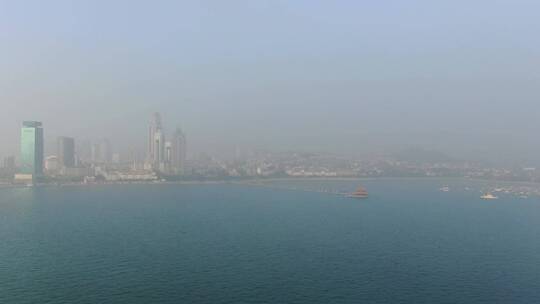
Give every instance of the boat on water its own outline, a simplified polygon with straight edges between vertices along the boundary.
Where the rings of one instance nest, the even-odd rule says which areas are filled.
[[[494,194],[488,193],[487,193],[483,195],[479,198],[486,200],[491,200],[498,199],[498,197],[493,195]]]
[[[449,192],[450,190],[451,189],[447,186],[443,186],[445,187],[441,187],[439,190],[443,192]]]
[[[368,192],[361,186],[357,188],[356,191],[353,192],[347,195],[347,197],[352,198],[363,199],[368,198]]]

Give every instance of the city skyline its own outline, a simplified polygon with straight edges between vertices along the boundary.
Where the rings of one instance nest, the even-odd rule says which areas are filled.
[[[112,162],[114,157],[120,157],[125,160],[147,163],[151,154],[149,142],[153,141],[151,135],[159,124],[157,129],[161,137],[157,146],[161,149],[160,155],[153,163],[154,168],[158,168],[160,163],[165,159],[167,151],[166,144],[170,147],[174,144],[172,140],[175,134],[185,137],[183,130],[179,125],[169,121],[166,128],[160,112],[153,112],[150,119],[143,121],[147,129],[146,133],[147,137],[143,139],[138,133],[138,145],[132,145],[128,148],[122,147],[118,142],[107,137],[98,135],[92,139],[53,134],[44,131],[44,157],[51,156],[59,156],[59,141],[63,139],[76,140],[75,154],[78,160],[83,159],[87,161],[106,163]],[[418,158],[425,156],[422,152],[440,154],[457,160],[468,161],[480,161],[497,165],[508,165],[539,166],[540,162],[527,158],[510,158],[504,161],[493,160],[488,158],[460,157],[442,150],[427,148],[420,145],[409,145],[397,146],[391,149],[384,149],[374,153],[353,153],[349,150],[329,150],[305,147],[296,148],[280,147],[270,147],[253,144],[246,144],[242,146],[240,143],[230,142],[226,153],[216,152],[212,150],[195,150],[190,146],[191,157],[198,157],[198,155],[209,155],[226,160],[234,160],[239,151],[297,152],[320,153],[327,153],[335,155],[356,158],[368,158],[397,155],[404,153],[410,153],[419,152]],[[13,153],[0,154],[0,158],[4,160],[14,156],[17,163],[21,161],[21,151],[20,147],[21,139],[19,138],[14,145],[20,148]],[[188,154],[184,151],[180,158],[186,159]],[[167,138],[165,128],[172,136]],[[169,155],[169,162],[173,161]],[[422,161],[429,161],[428,157]],[[191,140],[198,141],[192,138]]]
[[[31,119],[42,121],[47,125],[46,142],[53,142],[50,133],[91,141],[104,136],[117,143],[125,155],[132,149],[144,149],[138,134],[146,131],[148,113],[160,111],[167,122],[179,121],[190,136],[191,151],[215,151],[220,154],[232,153],[235,147],[325,151],[347,154],[370,154],[416,146],[445,152],[458,158],[506,161],[514,159],[540,163],[540,142],[535,139],[539,128],[540,96],[537,89],[536,56],[540,47],[536,36],[540,23],[534,14],[540,7],[537,2],[477,1],[384,3],[299,1],[294,3],[241,1],[233,3],[199,2],[168,2],[157,5],[146,3],[131,4],[129,14],[121,3],[78,1],[67,6],[61,1],[46,3],[31,1],[32,5],[15,2],[5,3],[0,12],[4,55],[0,59],[1,69],[0,155],[17,155],[17,132],[20,121]]]
[[[25,183],[52,183],[141,182],[211,180],[239,180],[265,178],[341,178],[378,177],[448,177],[475,178],[488,180],[536,182],[540,180],[539,170],[534,167],[516,163],[511,166],[497,166],[485,161],[481,162],[454,158],[436,151],[417,149],[404,150],[397,153],[361,158],[353,158],[335,154],[286,151],[237,150],[233,159],[228,159],[222,155],[214,156],[204,153],[192,159],[187,158],[187,142],[185,133],[179,127],[169,130],[165,129],[160,112],[154,112],[147,123],[148,129],[146,133],[141,133],[139,139],[146,142],[146,149],[142,151],[134,151],[130,157],[123,158],[113,148],[115,144],[106,138],[102,138],[81,148],[76,145],[77,139],[60,135],[56,138],[56,154],[44,154],[44,127],[42,122],[34,121],[23,121],[20,133],[20,154],[16,157],[8,157],[4,158],[0,176],[5,182],[18,184]]]
[[[44,148],[45,144],[43,123],[39,121],[23,121],[20,131],[20,146],[19,155],[2,158],[3,162],[0,168],[8,171],[2,173],[3,177],[18,183],[27,182],[33,183],[50,181],[55,179],[80,180],[102,176],[108,179],[112,169],[122,171],[126,174],[136,176],[153,176],[157,173],[172,176],[181,176],[186,173],[187,147],[186,134],[178,127],[170,132],[168,136],[163,126],[160,113],[155,112],[148,124],[148,132],[140,135],[141,140],[146,141],[146,150],[144,160],[134,157],[141,151],[133,151],[133,156],[124,158],[113,148],[115,143],[106,138],[102,138],[83,147],[77,146],[77,141],[74,137],[56,136],[56,149],[53,154],[46,152]]]

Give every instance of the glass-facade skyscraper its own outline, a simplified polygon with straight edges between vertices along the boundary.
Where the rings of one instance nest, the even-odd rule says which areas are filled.
[[[44,147],[44,140],[42,124],[41,122],[31,121],[24,121],[21,130],[21,162],[20,173],[24,175],[29,175],[33,179],[42,175],[43,173]]]
[[[63,168],[71,168],[75,166],[75,142],[74,138],[68,137],[59,137],[57,143],[57,154],[59,165]]]
[[[165,159],[165,152],[164,148],[165,142],[165,138],[164,133],[162,127],[162,123],[160,113],[154,113],[152,121],[149,128],[148,149],[147,162],[155,169],[159,169],[162,165]]]
[[[174,173],[179,175],[184,174],[185,169],[186,157],[186,136],[180,128],[177,128],[174,134],[171,142],[172,144],[171,163]]]

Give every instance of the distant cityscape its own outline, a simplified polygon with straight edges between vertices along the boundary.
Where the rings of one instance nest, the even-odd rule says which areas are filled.
[[[154,113],[148,128],[148,134],[145,134],[147,150],[143,161],[138,160],[135,156],[123,160],[119,153],[115,153],[109,140],[103,139],[89,145],[77,146],[75,138],[60,135],[57,139],[55,155],[44,156],[44,128],[42,122],[34,121],[26,121],[22,123],[20,138],[20,157],[9,156],[4,159],[0,174],[0,178],[4,183],[25,184],[64,182],[81,182],[85,183],[131,181],[152,181],[177,179],[186,175],[186,155],[187,147],[185,133],[179,127],[167,137],[164,130],[160,113]]]
[[[406,155],[388,155],[359,159],[326,153],[256,151],[255,150],[237,151],[234,159],[222,159],[204,153],[188,159],[187,154],[188,147],[186,135],[180,127],[168,134],[165,132],[160,113],[154,113],[149,121],[147,134],[141,134],[141,141],[145,140],[146,152],[123,157],[116,153],[108,138],[89,144],[79,145],[75,138],[64,136],[57,137],[56,154],[45,156],[44,151],[44,125],[39,121],[26,121],[22,123],[20,138],[20,155],[4,157],[0,170],[0,183],[5,184],[69,183],[98,183],[227,180],[282,178],[349,178],[372,177],[445,177],[468,178],[501,181],[540,182],[540,171],[533,167],[493,167],[476,162],[455,160],[439,154],[413,153]],[[144,154],[143,158],[135,156]]]

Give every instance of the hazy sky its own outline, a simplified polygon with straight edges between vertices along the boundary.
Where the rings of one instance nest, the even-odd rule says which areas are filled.
[[[39,120],[44,122],[47,141],[51,142],[59,135],[73,136],[80,140],[108,137],[124,152],[129,146],[144,148],[147,123],[153,111],[160,111],[169,130],[179,124],[187,132],[191,150],[215,152],[230,149],[236,145],[285,149],[323,150],[349,153],[368,153],[411,146],[420,146],[440,150],[460,157],[540,160],[540,17],[540,2],[515,0],[389,1],[233,1],[0,1],[0,156],[18,151],[18,128],[22,120]]]

